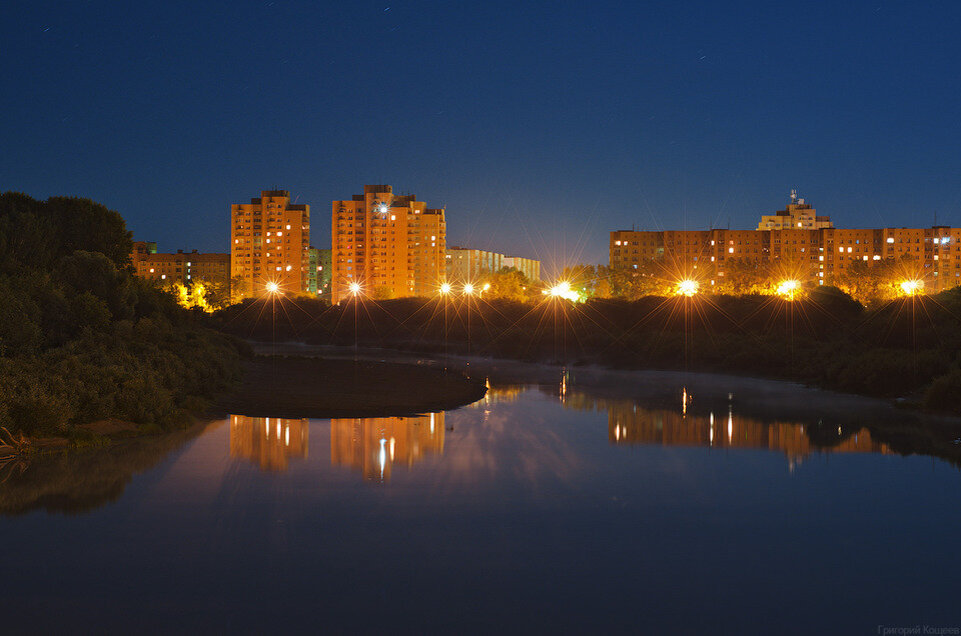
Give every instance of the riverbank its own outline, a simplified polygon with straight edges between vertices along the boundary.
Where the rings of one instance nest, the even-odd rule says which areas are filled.
[[[210,411],[211,416],[236,414],[258,417],[304,418],[330,418],[399,416],[453,409],[473,402],[485,396],[486,388],[484,382],[470,379],[460,372],[409,364],[388,363],[371,360],[328,359],[312,357],[256,356],[244,362],[244,378],[236,389],[221,396]]]

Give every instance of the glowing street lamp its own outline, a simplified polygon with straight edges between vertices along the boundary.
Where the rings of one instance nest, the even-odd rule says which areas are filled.
[[[562,298],[576,303],[579,299],[579,295],[570,287],[570,283],[566,281],[562,281],[543,293],[555,298]]]
[[[675,290],[675,294],[681,296],[691,297],[698,293],[699,288],[699,284],[697,281],[690,279],[685,279],[678,282]]]
[[[780,282],[777,287],[777,294],[788,300],[794,300],[796,295],[800,288],[800,281],[792,279]]]
[[[475,292],[473,284],[469,283],[465,283],[463,287],[463,293],[466,295],[471,295]]]
[[[446,295],[450,293],[452,289],[451,285],[449,283],[445,282],[446,283],[442,283],[439,290],[442,295]]]
[[[279,291],[279,287],[278,283],[272,281],[266,283],[265,287],[266,291],[270,294],[277,294]]]
[[[359,294],[361,290],[361,285],[357,282],[351,282],[348,287],[351,294],[355,296]]]
[[[915,279],[902,281],[900,284],[900,288],[904,296],[914,296],[922,292],[924,286],[923,281]]]

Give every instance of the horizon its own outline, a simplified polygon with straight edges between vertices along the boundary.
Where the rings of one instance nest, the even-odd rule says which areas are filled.
[[[957,111],[960,8],[950,4],[921,7],[875,2],[842,7],[823,1],[799,7],[697,2],[682,6],[652,3],[634,7],[489,4],[439,7],[426,3],[241,3],[224,8],[143,3],[124,9],[55,2],[0,9],[10,39],[0,76],[14,89],[0,99],[6,114],[0,128],[12,151],[0,159],[0,187],[36,197],[82,196],[122,213],[137,240],[155,241],[167,251],[218,252],[229,245],[229,208],[276,184],[312,207],[314,244],[324,248],[330,233],[329,203],[355,194],[367,183],[388,183],[448,212],[448,244],[521,255],[553,263],[606,263],[608,232],[633,227],[651,229],[752,228],[760,216],[783,208],[792,188],[840,227],[920,227],[961,225],[954,210],[961,164]]]

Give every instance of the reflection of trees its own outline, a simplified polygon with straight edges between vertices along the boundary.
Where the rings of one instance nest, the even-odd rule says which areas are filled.
[[[119,498],[134,474],[143,472],[153,467],[171,452],[179,448],[205,430],[208,424],[199,424],[188,429],[153,437],[145,437],[115,443],[106,448],[82,449],[33,456],[28,459],[29,464],[23,472],[13,472],[0,488],[0,514],[9,515],[23,514],[37,509],[70,514],[87,512]]]
[[[360,470],[367,480],[389,481],[394,464],[411,466],[429,454],[442,454],[444,449],[445,427],[445,414],[441,412],[412,417],[331,419],[331,464],[336,465],[346,465]]]
[[[307,458],[308,454],[309,432],[308,419],[265,418],[231,415],[229,419],[230,425],[230,456],[235,457],[244,457],[259,465],[261,469],[283,471],[287,469],[289,458]]]

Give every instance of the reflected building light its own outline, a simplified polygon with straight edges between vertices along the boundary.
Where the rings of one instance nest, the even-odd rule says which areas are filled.
[[[444,413],[410,417],[332,419],[330,425],[330,464],[352,467],[360,471],[364,479],[380,483],[389,482],[395,464],[410,466],[431,454],[441,455],[443,451],[445,433],[444,426]]]
[[[732,439],[733,435],[733,416],[732,409],[729,405],[728,422],[727,420],[728,428],[728,442],[730,443]]]
[[[381,437],[380,442],[380,451],[379,455],[380,471],[380,476],[382,482],[384,478],[384,471],[386,464],[385,439]]]
[[[688,394],[685,386],[682,389],[682,415],[685,416],[687,412]]]
[[[245,458],[257,464],[264,470],[287,470],[290,458],[308,458],[309,424],[307,419],[260,418],[232,415],[231,419],[233,423],[229,430],[230,456]]]
[[[715,429],[714,414],[715,413],[711,412],[709,418],[709,446],[713,447],[715,433]]]

